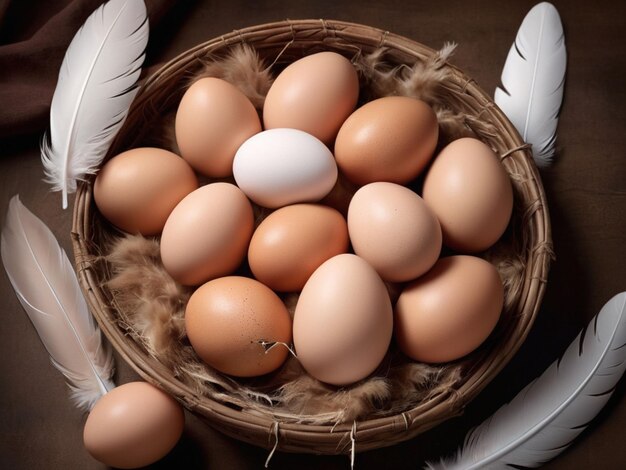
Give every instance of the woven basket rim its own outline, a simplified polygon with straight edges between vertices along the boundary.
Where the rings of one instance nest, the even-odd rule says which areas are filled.
[[[442,395],[424,405],[420,405],[401,414],[357,422],[356,432],[351,422],[335,426],[296,424],[235,409],[211,399],[194,395],[193,391],[172,377],[171,372],[130,342],[124,332],[110,320],[113,313],[108,296],[102,291],[99,275],[94,268],[94,248],[91,244],[93,202],[90,182],[80,184],[76,197],[73,216],[72,237],[78,276],[92,312],[106,336],[125,361],[145,380],[159,386],[219,430],[245,441],[267,448],[277,445],[278,449],[286,451],[321,453],[345,453],[351,437],[356,439],[356,448],[360,451],[394,444],[412,437],[458,414],[508,362],[524,341],[537,314],[544,290],[551,257],[551,230],[544,190],[529,150],[512,124],[479,86],[454,65],[447,64],[452,71],[452,84],[480,106],[484,116],[496,124],[506,138],[509,151],[502,159],[509,172],[525,175],[528,183],[524,188],[524,201],[530,201],[528,219],[531,237],[526,276],[519,309],[525,313],[518,333],[503,353],[491,358],[454,393],[448,396]],[[147,79],[131,108],[131,112],[142,109],[145,99],[166,80],[179,76],[186,67],[205,56],[243,42],[256,47],[269,36],[286,45],[300,41],[320,45],[319,37],[355,46],[355,54],[359,47],[385,47],[398,54],[419,59],[435,54],[432,49],[404,37],[374,27],[336,20],[288,20],[257,25],[234,31],[202,43],[175,57]]]

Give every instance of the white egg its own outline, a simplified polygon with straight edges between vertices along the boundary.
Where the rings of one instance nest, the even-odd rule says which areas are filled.
[[[338,172],[334,157],[328,148],[317,138],[303,131],[286,128],[265,130],[253,136],[244,142],[236,153],[233,164],[233,174],[238,187],[255,203],[268,208],[276,208],[295,203],[317,201],[329,193],[336,182]]]

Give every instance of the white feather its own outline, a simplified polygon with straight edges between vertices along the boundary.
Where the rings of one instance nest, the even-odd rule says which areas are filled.
[[[76,191],[77,181],[95,172],[105,155],[113,138],[125,120],[129,107],[137,91],[136,82],[140,74],[148,38],[148,22],[144,0],[111,0],[93,12],[74,37],[65,54],[51,106],[49,140],[45,136],[42,145],[42,159],[48,182],[53,185],[53,189],[62,191],[63,208],[67,208],[67,194]]]
[[[72,396],[77,406],[89,410],[101,396],[114,387],[111,380],[114,364],[111,350],[102,340],[101,333],[89,311],[70,261],[47,226],[21,203],[18,196],[14,196],[10,202],[5,224],[1,235],[0,250],[4,267],[20,302],[24,308],[51,357],[51,361],[65,376],[72,391]]]
[[[622,292],[606,303],[599,313],[571,344],[562,357],[550,366],[541,376],[526,387],[509,403],[468,434],[463,447],[451,461],[427,465],[432,469],[468,470],[475,469],[505,469],[512,465],[532,468],[537,467],[558,455],[580,434],[606,403],[626,368],[626,292]]]
[[[533,7],[525,17],[509,52],[501,77],[503,88],[496,88],[494,100],[516,128],[525,142],[532,144],[533,157],[538,166],[546,166],[552,161],[554,154],[558,117],[562,102],[566,68],[566,53],[563,28],[556,8],[551,3],[543,2]]]

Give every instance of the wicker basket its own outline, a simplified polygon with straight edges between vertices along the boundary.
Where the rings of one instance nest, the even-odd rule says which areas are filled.
[[[506,298],[509,309],[506,320],[499,328],[497,340],[490,342],[464,366],[464,373],[457,389],[437,396],[397,415],[332,426],[310,425],[282,422],[274,416],[248,412],[196,394],[173,376],[172,372],[146,353],[115,321],[116,311],[112,304],[110,293],[102,287],[108,274],[97,261],[100,245],[111,230],[99,215],[93,203],[91,183],[81,184],[75,202],[72,234],[79,279],[92,311],[105,334],[122,357],[146,380],[164,389],[218,430],[242,440],[267,448],[275,447],[284,451],[336,454],[348,451],[353,437],[358,451],[388,446],[413,437],[462,412],[465,405],[481,391],[508,362],[524,341],[537,313],[543,294],[552,251],[550,228],[544,192],[529,150],[511,124],[485,93],[466,74],[447,64],[451,71],[449,83],[445,84],[453,106],[497,128],[495,135],[482,136],[500,155],[514,185],[516,230],[523,230],[523,241],[511,256],[520,259],[524,268],[519,277],[515,298]],[[244,42],[252,46],[271,64],[279,56],[283,65],[309,53],[321,50],[332,50],[353,58],[355,53],[367,53],[382,46],[386,47],[389,60],[398,64],[410,64],[433,56],[434,51],[408,39],[371,27],[329,20],[301,20],[280,22],[251,27],[222,36],[195,47],[170,62],[149,78],[135,100],[128,118],[109,153],[116,154],[141,142],[149,126],[144,125],[176,107],[181,95],[180,82],[204,57],[222,54],[234,45]]]

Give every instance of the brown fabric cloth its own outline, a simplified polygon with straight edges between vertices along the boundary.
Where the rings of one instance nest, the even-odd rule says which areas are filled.
[[[99,0],[55,0],[43,2],[35,0],[2,0],[0,4],[0,139],[7,137],[14,137],[41,131],[48,125],[49,110],[59,71],[65,52],[75,34],[90,14],[103,2]],[[147,0],[146,4],[149,16],[150,28],[154,30],[168,11],[174,4],[175,0]]]

